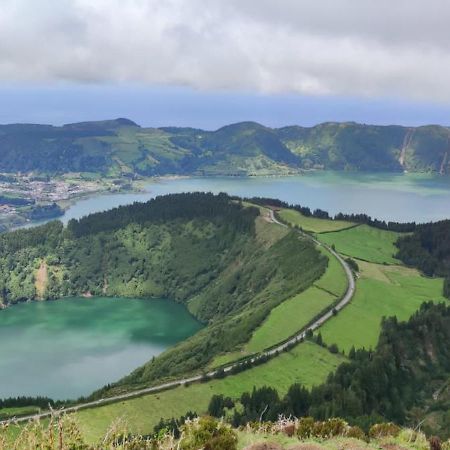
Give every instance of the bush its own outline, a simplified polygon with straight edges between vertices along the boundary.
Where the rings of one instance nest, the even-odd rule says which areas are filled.
[[[347,429],[346,434],[345,432],[346,437],[353,438],[361,440],[365,440],[368,438],[367,437],[363,430],[358,426],[352,426]]]
[[[313,429],[313,436],[320,438],[330,438],[336,436],[340,436],[344,435],[347,429],[348,425],[345,421],[339,418],[332,418],[328,420],[321,422],[315,422]]]
[[[339,352],[338,346],[334,343],[329,345],[328,349],[331,353],[336,354]]]
[[[391,437],[395,437],[399,435],[400,429],[398,426],[393,423],[389,422],[390,423],[383,423],[375,424],[370,428],[369,433],[369,438]]]
[[[178,447],[182,450],[196,450],[200,449],[209,450],[237,450],[237,436],[234,430],[228,425],[211,417],[204,417],[185,424],[182,429],[183,434]]]
[[[299,419],[297,431],[297,435],[299,439],[303,440],[308,439],[312,437],[312,432],[314,424],[314,419],[311,417],[304,417],[300,419]]]
[[[316,421],[316,423],[312,417],[305,417],[298,420],[297,433],[298,438],[302,440],[308,439],[313,437],[320,438],[327,438],[347,435],[348,429],[348,425],[346,421],[338,418],[333,418],[326,421]],[[363,432],[361,431],[362,435],[365,436]],[[357,427],[352,427],[356,429]]]

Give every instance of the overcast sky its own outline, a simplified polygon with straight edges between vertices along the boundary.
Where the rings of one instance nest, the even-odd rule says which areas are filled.
[[[163,94],[173,104],[164,120],[170,120],[170,110],[175,111],[173,122],[204,110],[203,117],[193,119],[218,124],[229,118],[219,109],[236,105],[230,117],[256,119],[261,115],[261,102],[266,105],[269,122],[276,123],[280,115],[288,122],[300,121],[307,111],[299,110],[296,117],[292,106],[313,108],[313,116],[318,119],[400,122],[450,122],[445,119],[450,110],[450,1],[445,0],[64,0],[0,0],[0,95],[13,103],[9,112],[2,101],[0,121],[28,120],[57,122],[83,115],[83,107],[78,112],[73,98],[101,98],[104,103],[85,111],[86,117],[127,115],[146,122],[145,109],[139,99],[164,104]],[[214,105],[218,120],[211,120],[211,110],[201,105],[205,100]],[[120,103],[128,88],[130,96],[121,113]],[[41,98],[40,103],[27,100],[28,95]],[[148,121],[154,120],[154,112],[149,112]],[[383,104],[387,110],[384,121],[382,116]],[[271,104],[277,112],[270,115]],[[283,116],[283,101],[287,110]]]

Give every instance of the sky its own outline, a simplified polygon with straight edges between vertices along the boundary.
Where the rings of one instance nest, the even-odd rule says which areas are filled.
[[[416,125],[434,123],[450,125],[450,35],[448,24],[450,4],[447,0],[220,0],[41,0],[0,0],[0,123],[31,122],[60,124],[69,122],[119,117],[127,117],[145,126],[178,125],[213,129],[228,123],[244,120],[255,120],[270,126],[294,124],[309,125],[325,121],[355,121],[367,123]]]

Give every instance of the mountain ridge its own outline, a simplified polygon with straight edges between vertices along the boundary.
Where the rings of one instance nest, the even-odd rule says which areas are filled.
[[[399,125],[370,125],[353,122],[326,122],[308,127],[297,125],[273,128],[251,121],[229,124],[212,131],[186,127],[142,127],[129,119],[120,118],[111,120],[73,123],[61,126],[30,124],[14,124],[0,125],[0,172],[42,172],[52,174],[62,174],[70,172],[96,172],[106,176],[115,176],[135,174],[145,176],[180,175],[284,175],[314,169],[354,171],[419,172],[450,173],[450,127],[438,125],[426,125],[415,127]]]

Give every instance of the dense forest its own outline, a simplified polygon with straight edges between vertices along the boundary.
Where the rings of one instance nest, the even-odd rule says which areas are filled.
[[[184,174],[209,175],[240,175],[287,174],[310,169],[322,169],[364,171],[388,171],[433,172],[448,174],[450,167],[449,128],[440,126],[425,126],[414,128],[398,126],[377,126],[353,123],[325,123],[312,127],[293,126],[275,129],[252,122],[246,122],[229,125],[214,131],[186,128],[169,127],[161,128],[142,128],[128,119],[117,119],[104,121],[69,124],[59,127],[47,125],[23,124],[0,125],[0,172],[38,172],[46,174],[61,174],[71,172],[93,172],[114,176],[137,174],[146,175]]]
[[[430,432],[439,433],[447,439],[450,435],[450,397],[444,395],[444,389],[450,378],[450,306],[428,302],[406,322],[398,322],[395,317],[384,319],[378,345],[374,351],[359,350],[350,352],[350,361],[339,366],[335,373],[330,374],[326,382],[309,391],[299,384],[292,385],[284,396],[280,396],[275,388],[265,387],[243,394],[239,400],[241,406],[232,413],[231,420],[235,426],[258,420],[276,421],[280,414],[297,417],[310,416],[319,420],[340,417],[367,430],[372,424],[385,421],[416,426],[420,423]],[[219,417],[224,416],[228,408],[233,408],[235,402],[220,396],[213,396],[209,406],[209,413]],[[433,420],[426,421],[428,413],[433,413]]]
[[[408,265],[417,267],[428,276],[440,276],[445,277],[444,288],[444,295],[450,299],[450,220],[445,220],[437,222],[422,225],[418,225],[414,233],[401,238],[397,243],[398,251],[396,257]]]
[[[5,304],[31,299],[49,299],[78,295],[99,295],[149,298],[154,297],[170,298],[185,304],[193,314],[207,326],[194,336],[172,348],[144,366],[112,388],[120,390],[126,384],[143,384],[195,370],[203,366],[217,353],[230,350],[249,339],[252,332],[278,303],[310,286],[325,270],[328,260],[318,252],[310,241],[303,238],[293,231],[281,230],[272,239],[258,232],[262,227],[274,227],[261,219],[258,208],[245,206],[224,194],[191,193],[170,195],[92,215],[69,223],[66,229],[58,220],[39,227],[0,235],[0,299]]]

